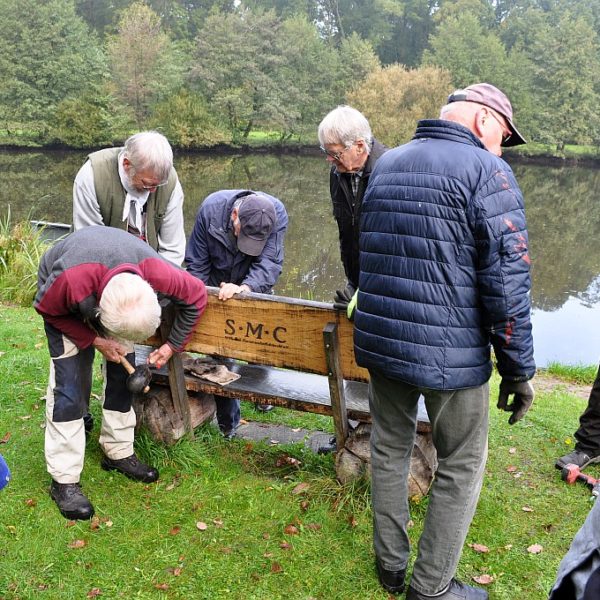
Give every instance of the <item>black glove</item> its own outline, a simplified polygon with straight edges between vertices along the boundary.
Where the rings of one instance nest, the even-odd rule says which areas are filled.
[[[346,311],[349,304],[355,294],[356,290],[352,284],[348,282],[343,290],[336,290],[334,297],[334,302],[333,304],[335,309]]]
[[[535,393],[532,384],[528,381],[522,381],[516,382],[507,380],[503,378],[500,384],[497,408],[509,412],[513,413],[509,419],[509,424],[512,425],[521,419],[529,409],[533,402]],[[508,404],[509,396],[515,394],[512,403]]]

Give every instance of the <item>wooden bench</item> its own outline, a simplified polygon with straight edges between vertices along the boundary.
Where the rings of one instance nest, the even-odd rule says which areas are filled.
[[[168,373],[154,375],[154,380],[169,385],[175,411],[179,413],[186,433],[194,435],[187,393],[193,391],[230,397],[329,416],[333,418],[338,452],[345,447],[350,428],[349,420],[370,423],[368,396],[368,372],[355,363],[353,341],[353,325],[343,312],[335,310],[331,304],[251,293],[222,302],[218,298],[218,288],[208,288],[208,306],[186,347],[187,352],[234,360],[227,367],[242,376],[225,387],[184,373],[181,355],[175,355],[169,363]],[[155,346],[167,337],[173,315],[172,311],[165,311],[160,336],[156,336],[147,342]],[[418,433],[427,434],[431,429],[422,401],[419,408]]]

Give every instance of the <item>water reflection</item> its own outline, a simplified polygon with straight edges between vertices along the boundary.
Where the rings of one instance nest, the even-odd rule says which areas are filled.
[[[595,191],[600,188],[600,172],[590,167],[553,167],[519,164],[513,167],[525,197],[530,236],[530,249],[533,262],[533,319],[537,363],[541,366],[552,360],[568,363],[595,364],[600,354],[600,342],[592,333],[600,329],[600,213],[596,205]],[[289,213],[290,223],[286,242],[284,271],[275,290],[278,294],[317,300],[329,301],[335,289],[345,282],[339,256],[337,229],[331,214],[328,186],[328,166],[321,157],[260,154],[249,156],[214,156],[202,154],[176,155],[176,164],[185,192],[185,219],[187,234],[191,230],[198,206],[207,194],[218,189],[233,188],[263,189],[283,200]],[[72,184],[74,176],[86,157],[86,152],[15,152],[1,151],[0,170],[4,176],[0,192],[0,219],[5,217],[9,204],[13,220],[36,219],[71,223]]]

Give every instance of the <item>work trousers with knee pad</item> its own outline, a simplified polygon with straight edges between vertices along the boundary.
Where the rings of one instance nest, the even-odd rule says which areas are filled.
[[[91,393],[93,365],[95,351],[92,346],[85,349],[78,349],[72,341],[51,325],[44,323],[51,359],[49,381],[46,396],[45,456],[48,472],[57,483],[78,483],[83,468],[85,449],[85,436],[83,416],[87,412]],[[127,372],[120,364],[104,361],[103,367],[104,383],[102,422],[99,443],[104,452],[110,459],[121,459],[133,454],[134,429],[136,421],[132,403],[132,395],[126,388]],[[131,364],[135,364],[135,353],[126,355]]]
[[[416,591],[431,595],[445,588],[455,574],[463,545],[479,498],[487,455],[489,396],[488,384],[474,388],[446,391],[421,388],[388,378],[377,372],[371,371],[369,396],[372,421],[371,445],[372,495],[374,526],[374,551],[383,567],[393,571],[405,569],[409,559],[410,547],[407,525],[410,518],[408,503],[408,477],[416,430],[418,399],[423,394],[432,430],[432,439],[437,452],[438,466],[429,495],[429,503],[410,584]]]

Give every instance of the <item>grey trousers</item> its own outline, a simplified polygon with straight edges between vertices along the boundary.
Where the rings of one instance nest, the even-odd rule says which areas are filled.
[[[410,585],[417,591],[429,595],[442,591],[454,576],[468,530],[475,511],[482,484],[487,454],[489,399],[489,387],[487,383],[479,387],[452,391],[440,391],[420,388],[386,377],[372,370],[370,384],[370,407],[372,419],[371,448],[372,474],[372,499],[374,518],[374,551],[384,568],[395,571],[406,569],[411,549],[406,527],[410,518],[408,504],[408,476],[416,429],[418,398],[423,394],[432,429],[432,436],[439,464],[430,492],[429,503]]]

